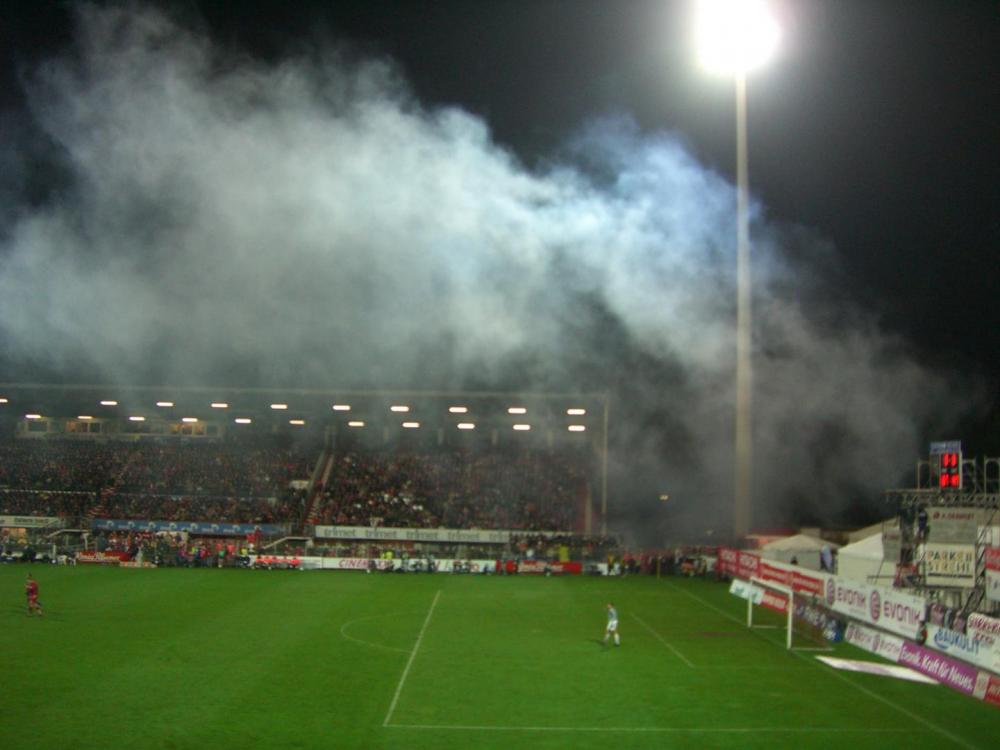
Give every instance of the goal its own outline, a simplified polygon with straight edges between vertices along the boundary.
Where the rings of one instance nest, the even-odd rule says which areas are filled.
[[[832,651],[832,647],[826,637],[827,623],[823,609],[814,603],[812,595],[794,591],[791,587],[771,581],[767,581],[757,578],[750,578],[751,595],[747,599],[747,627],[753,629],[778,629],[784,631],[785,647],[790,650],[817,651]]]

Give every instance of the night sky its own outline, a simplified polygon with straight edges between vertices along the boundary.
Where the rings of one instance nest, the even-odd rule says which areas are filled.
[[[1000,381],[1000,307],[996,302],[995,252],[1000,246],[1000,4],[993,0],[775,0],[784,35],[779,57],[749,79],[749,162],[751,190],[757,205],[754,238],[778,247],[754,298],[763,319],[755,338],[759,358],[810,362],[807,367],[758,371],[757,407],[794,382],[826,373],[829,399],[844,399],[835,381],[852,356],[892,360],[896,368],[844,379],[843,390],[872,386],[872,401],[901,378],[913,395],[887,417],[886,441],[906,432],[900,414],[922,404],[912,423],[913,447],[932,439],[965,438],[970,453],[995,455],[1000,448],[996,398]],[[643,194],[614,171],[638,153],[655,165],[654,144],[670,141],[696,165],[707,195],[723,195],[735,177],[733,84],[699,69],[691,43],[691,3],[662,0],[455,0],[432,2],[187,2],[159,3],[172,25],[210,43],[216,52],[212,77],[241,69],[275,71],[293,59],[303,68],[333,52],[346,68],[375,60],[390,64],[404,113],[463,112],[482,125],[483,148],[509,172],[558,184],[559,166],[568,164],[590,176],[588,188],[611,213]],[[89,172],[72,140],[81,108],[52,109],[59,96],[38,83],[52,60],[82,55],[75,3],[38,1],[7,3],[2,29],[4,79],[0,99],[4,137],[0,264],[27,251],[23,236],[34,217],[52,218],[52,207],[72,203],[73,222],[61,216],[55,226],[89,249],[107,223],[76,231]],[[479,364],[474,374],[444,376],[444,387],[487,386],[518,388],[518,378],[631,397],[689,384],[707,371],[707,354],[687,352],[697,337],[646,347],[642,316],[586,274],[566,292],[566,305],[530,296],[523,309],[559,322],[552,341],[574,336],[572,376],[551,373],[539,362],[550,343],[540,334],[513,336],[505,351],[518,368],[490,367],[488,355],[441,343],[443,356]],[[55,356],[25,344],[36,332],[25,323],[0,328],[0,379],[112,379],[78,353]],[[802,442],[823,454],[878,433],[878,423],[857,427],[849,417],[823,410]],[[256,355],[249,347],[216,370],[196,373],[194,379],[233,379],[235,371],[269,385],[292,384],[288,371],[247,365]],[[792,502],[845,491],[837,482],[812,493],[806,478],[829,472],[824,460],[788,455],[802,481],[773,485]],[[668,398],[646,419],[707,441],[716,433],[693,430]],[[896,481],[893,468],[913,466],[911,444],[879,457],[881,487]],[[682,264],[705,258],[696,254],[665,270],[691,276],[726,298],[726,262],[712,280]],[[614,122],[616,145],[593,166],[588,145]],[[665,437],[649,438],[649,424],[639,430],[654,451],[694,452]],[[441,374],[415,364],[405,385],[441,384]],[[158,382],[164,368],[130,369],[120,380]],[[671,325],[717,319],[701,307],[689,316],[681,303]],[[428,275],[432,290],[466,283],[437,268]],[[608,369],[614,357],[648,385],[640,389]],[[857,510],[853,500],[838,504],[836,513],[805,513],[801,520],[824,520]],[[545,238],[539,243],[563,259],[575,257],[572,245]],[[475,266],[476,280],[506,278],[511,270]],[[543,278],[566,280],[566,268],[547,260]],[[382,372],[357,371],[358,380],[393,385]],[[8,276],[9,289],[25,289],[38,276]],[[89,78],[80,88],[97,92],[100,74],[83,62]],[[179,232],[158,227],[149,243],[156,247]],[[164,224],[153,199],[140,216]],[[98,319],[71,337],[100,336]],[[812,327],[791,333],[784,321],[808,319]],[[707,403],[718,384],[701,384],[697,398]],[[59,342],[56,323],[36,335]],[[116,34],[101,32],[100,44],[115,45]],[[178,334],[156,331],[167,347]],[[757,427],[779,429],[785,416]],[[773,488],[763,470],[759,492]],[[606,278],[598,260],[587,271]],[[436,341],[463,334],[449,328]],[[625,406],[619,414],[643,422]],[[827,370],[819,359],[833,349]],[[98,265],[110,258],[93,249]],[[641,266],[642,252],[627,261]],[[715,419],[708,408],[697,419]]]

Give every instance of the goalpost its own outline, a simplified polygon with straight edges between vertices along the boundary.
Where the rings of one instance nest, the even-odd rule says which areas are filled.
[[[785,645],[787,650],[820,651],[829,651],[833,650],[822,634],[822,627],[806,618],[800,620],[796,616],[797,606],[803,603],[803,599],[808,600],[809,595],[797,592],[791,587],[771,581],[766,581],[755,577],[750,579],[752,595],[747,598],[747,628],[772,629],[783,628],[785,632]],[[758,609],[755,623],[755,608],[761,607],[776,613],[784,622],[776,625],[774,616],[762,616],[763,612]]]

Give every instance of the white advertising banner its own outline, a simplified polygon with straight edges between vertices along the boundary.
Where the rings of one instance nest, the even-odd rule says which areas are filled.
[[[29,516],[0,515],[0,527],[23,528],[43,528],[61,524],[61,519],[57,517]]]
[[[931,586],[950,586],[972,588],[975,584],[976,557],[974,544],[953,544],[927,543],[924,547],[924,570],[926,585]]]
[[[966,634],[960,633],[928,623],[927,628],[927,637],[925,645],[930,648],[955,658],[987,670],[1000,673],[1000,648],[985,641]]]
[[[903,639],[896,636],[890,635],[857,623],[852,622],[848,626],[845,635],[845,640],[853,645],[857,646],[869,652],[880,656],[892,662],[898,662],[902,647]]]
[[[916,638],[924,616],[925,604],[922,598],[890,588],[875,586],[831,575],[826,582],[825,600],[828,608],[838,613],[909,638]]]
[[[966,630],[969,635],[976,639],[985,641],[991,646],[995,643],[1000,642],[1000,619],[995,618],[978,612],[975,612],[968,615],[966,622]]]
[[[928,513],[928,539],[936,543],[946,543],[975,544],[978,534],[978,528],[982,514],[978,508],[958,507],[931,508]]]
[[[476,544],[508,544],[512,533],[508,530],[421,529],[411,528],[356,526],[327,526],[317,525],[314,532],[316,538],[327,539],[394,541],[417,542],[442,542]],[[549,532],[537,532],[543,534]]]

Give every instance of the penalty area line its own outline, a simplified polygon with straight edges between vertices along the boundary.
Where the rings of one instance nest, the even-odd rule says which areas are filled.
[[[423,638],[441,594],[441,590],[438,590],[431,604],[426,617],[402,674],[396,689],[389,708],[382,726],[388,726],[395,709],[404,685],[421,644]]]
[[[667,648],[690,668],[696,668],[694,664],[650,626],[639,616],[632,613],[633,618]]]

